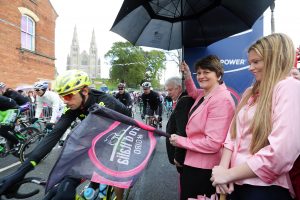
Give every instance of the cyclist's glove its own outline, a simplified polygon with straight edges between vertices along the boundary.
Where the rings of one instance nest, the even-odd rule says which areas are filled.
[[[143,120],[145,119],[145,115],[143,113],[141,116],[142,121]]]
[[[39,119],[37,118],[32,118],[30,121],[31,124],[33,124]]]
[[[47,123],[46,125],[46,129],[52,130],[55,124],[56,123]]]
[[[14,194],[19,189],[16,187],[14,187],[14,185],[23,180],[26,174],[34,168],[32,164],[28,161],[25,161],[18,170],[11,174],[0,179],[0,195],[3,195],[10,196],[10,194]]]
[[[158,122],[162,122],[162,117],[160,116],[158,116]]]

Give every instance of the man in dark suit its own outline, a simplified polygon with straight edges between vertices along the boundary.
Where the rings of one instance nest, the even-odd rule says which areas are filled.
[[[166,128],[166,132],[170,134],[177,134],[182,136],[186,136],[185,128],[188,120],[188,114],[194,102],[194,99],[188,96],[186,92],[182,90],[182,80],[178,77],[173,77],[168,79],[165,83],[165,88],[169,95],[172,99],[173,103],[173,107],[174,109],[168,121]],[[171,145],[169,140],[166,138],[166,145],[169,161],[169,162],[177,167],[177,172],[181,173],[185,157],[186,150],[181,148],[175,147]]]

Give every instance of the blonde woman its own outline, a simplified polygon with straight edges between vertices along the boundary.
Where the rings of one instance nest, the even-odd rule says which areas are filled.
[[[298,121],[300,117],[300,82],[289,76],[290,71],[295,61],[295,51],[294,46],[290,38],[284,34],[273,34],[262,38],[250,47],[248,51],[248,59],[250,66],[249,70],[252,72],[256,80],[253,86],[246,90],[238,107],[228,135],[224,144],[224,149],[220,165],[213,168],[211,180],[214,186],[217,186],[217,192],[230,193],[231,200],[264,200],[268,199],[277,200],[287,200],[292,199],[294,192],[290,181],[289,172],[300,151],[300,143],[299,136],[300,124]]]

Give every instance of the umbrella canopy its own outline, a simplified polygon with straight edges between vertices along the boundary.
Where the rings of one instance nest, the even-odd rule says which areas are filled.
[[[23,84],[25,85],[20,85],[15,88],[16,91],[21,90],[25,91],[32,90],[33,90],[33,85],[29,85]]]
[[[250,29],[255,22],[275,0],[137,0],[124,0],[123,4],[111,29],[114,32],[120,35],[133,44],[139,46],[146,46],[168,50],[179,49],[183,47],[196,47],[207,46],[217,41],[240,32]]]

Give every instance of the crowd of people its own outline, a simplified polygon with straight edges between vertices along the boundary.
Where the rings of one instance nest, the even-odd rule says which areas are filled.
[[[263,37],[255,42],[248,50],[249,71],[253,74],[255,81],[243,94],[240,102],[236,105],[223,79],[224,70],[219,58],[214,55],[209,55],[197,61],[194,66],[196,74],[196,79],[201,88],[196,88],[189,66],[184,61],[179,65],[185,80],[186,92],[179,77],[172,77],[165,82],[166,97],[152,89],[151,81],[141,84],[142,92],[137,98],[136,102],[142,102],[141,119],[148,115],[157,115],[160,128],[162,124],[162,117],[164,104],[172,107],[172,112],[168,119],[165,131],[170,134],[170,138],[166,138],[166,146],[169,162],[175,166],[179,174],[180,190],[179,195],[180,200],[195,199],[200,195],[209,197],[217,193],[226,194],[228,199],[235,200],[291,200],[295,198],[300,198],[299,183],[300,169],[296,168],[297,159],[300,153],[300,142],[298,138],[300,109],[297,105],[300,100],[300,74],[298,70],[293,68],[295,60],[295,49],[291,39],[286,35],[278,33]],[[26,161],[14,172],[8,176],[0,178],[0,195],[10,193],[13,185],[23,179],[28,172],[33,170],[38,163],[50,152],[70,125],[76,118],[83,119],[88,115],[90,107],[94,104],[99,104],[128,116],[132,117],[132,107],[135,101],[127,91],[125,83],[118,83],[118,92],[113,96],[109,94],[90,88],[91,81],[86,73],[76,70],[69,70],[56,77],[54,91],[48,91],[48,82],[37,82],[34,86],[34,93],[28,94],[29,98],[25,98],[17,92],[6,87],[5,83],[0,83],[0,110],[15,108],[33,101],[37,104],[35,119],[39,118],[41,111],[41,106],[45,103],[52,107],[52,116],[48,126],[53,130],[38,145]],[[52,199],[74,199],[76,188],[80,183],[80,179],[72,177],[65,177],[59,184],[57,192]],[[8,135],[9,128],[1,125],[0,134],[12,142],[12,149],[17,142]],[[114,187],[118,200],[122,200],[123,196],[123,188]]]
[[[171,132],[170,143],[174,148],[183,148],[186,152],[183,164],[176,163],[176,153],[169,151],[170,163],[183,168],[180,172],[181,200],[192,199],[197,199],[198,195],[204,195],[208,197],[217,193],[227,194],[230,200],[246,200],[283,199],[287,200],[300,197],[299,188],[299,163],[297,159],[300,153],[300,143],[298,139],[300,110],[297,105],[300,99],[300,92],[299,71],[293,68],[295,60],[295,49],[290,38],[284,34],[273,34],[260,39],[250,47],[248,51],[249,71],[254,75],[255,81],[244,93],[240,102],[236,107],[222,79],[223,69],[217,57],[209,56],[203,58],[195,64],[197,80],[202,89],[196,89],[192,80],[189,68],[184,61],[181,65],[181,69],[184,73],[187,92],[196,101],[189,112],[185,130],[178,134]]]

